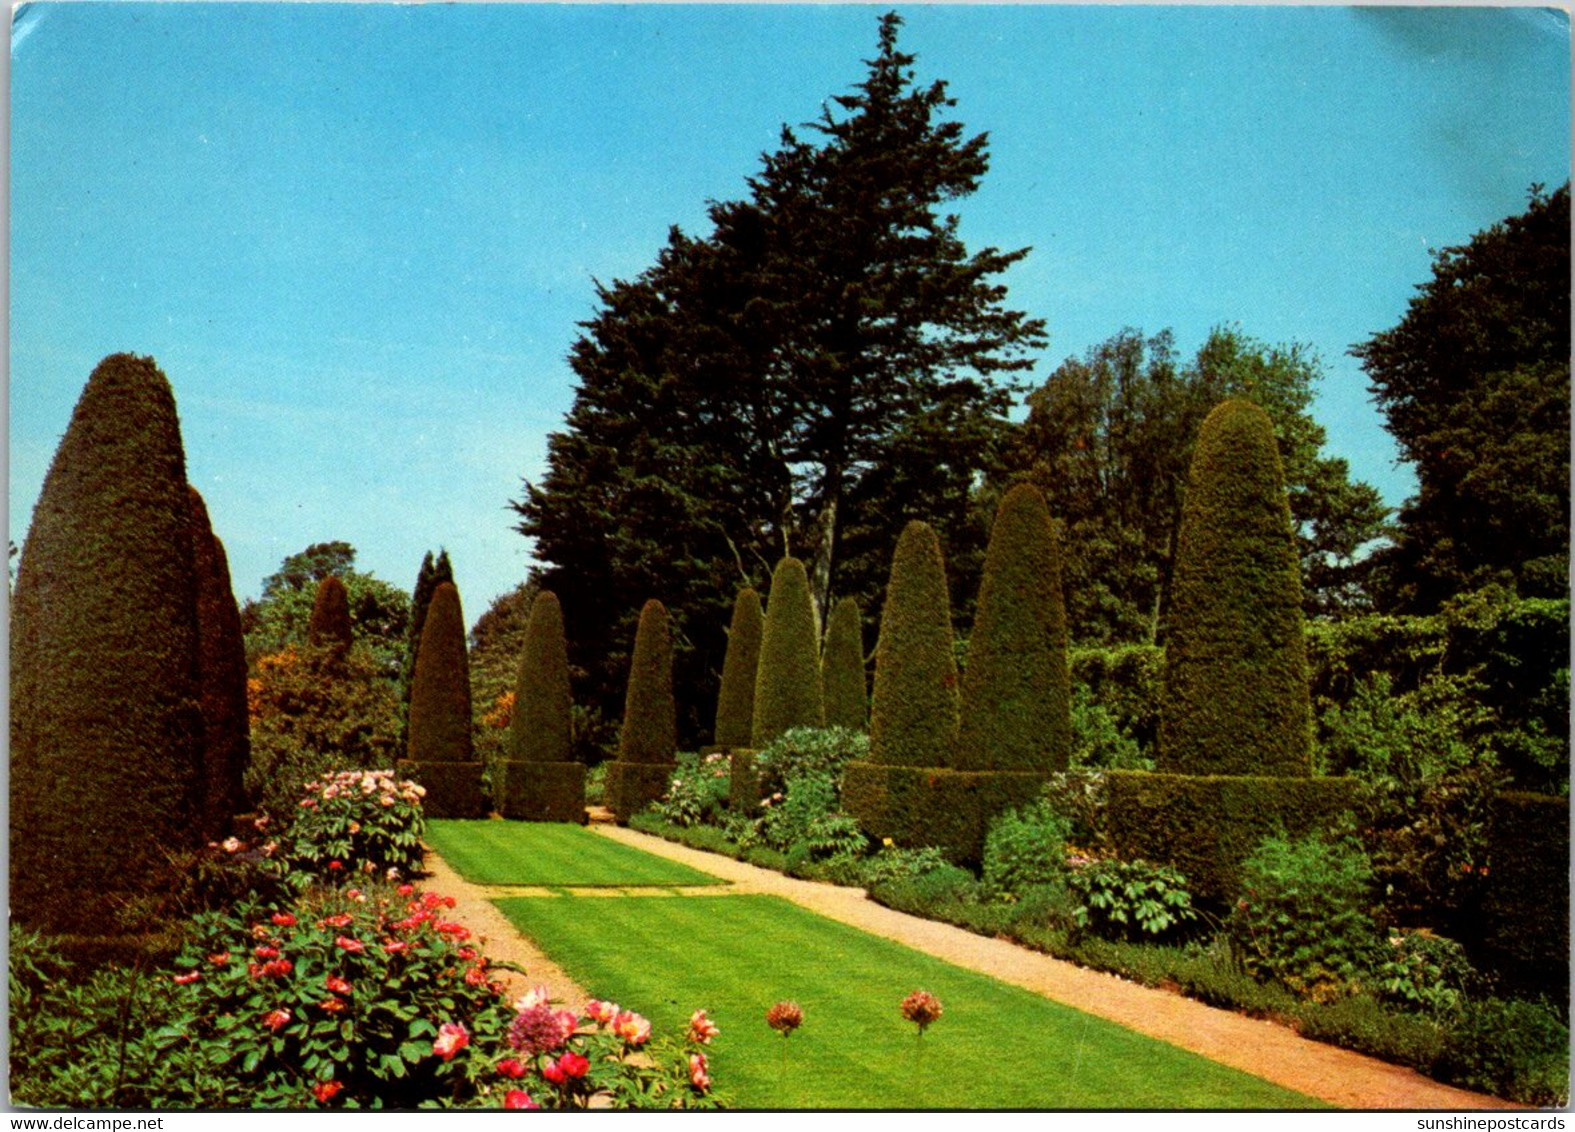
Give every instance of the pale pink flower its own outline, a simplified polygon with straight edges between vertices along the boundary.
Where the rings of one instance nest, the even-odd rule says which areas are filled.
[[[710,1088],[711,1080],[708,1074],[708,1063],[704,1053],[693,1053],[689,1058],[690,1080],[694,1087],[701,1092],[705,1092]]]
[[[611,1023],[619,1012],[618,1004],[593,999],[586,1003],[583,1012],[586,1016],[599,1024],[605,1025]]]
[[[551,999],[551,991],[544,985],[537,985],[518,998],[514,1003],[514,1010],[523,1011],[539,1005],[550,1003]]]
[[[277,1031],[292,1020],[292,1014],[286,1009],[273,1009],[263,1016],[262,1023],[272,1031]]]
[[[649,1040],[651,1032],[651,1023],[637,1013],[623,1011],[615,1018],[612,1025],[613,1032],[623,1039],[628,1045],[638,1046]]]
[[[717,1026],[708,1018],[706,1010],[699,1010],[692,1015],[689,1024],[688,1038],[699,1044],[708,1044],[713,1037],[717,1036],[720,1032]]]
[[[433,1052],[445,1060],[449,1060],[469,1044],[469,1033],[461,1023],[445,1023],[440,1026],[438,1038],[434,1041]]]

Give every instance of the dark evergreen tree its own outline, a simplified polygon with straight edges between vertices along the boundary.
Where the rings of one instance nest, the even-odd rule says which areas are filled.
[[[195,488],[189,488],[194,576],[196,580],[199,685],[204,729],[202,772],[201,837],[212,841],[223,836],[233,816],[245,808],[244,778],[250,754],[246,656],[238,606],[234,598],[225,548],[213,532],[205,502]]]
[[[354,644],[347,589],[337,575],[328,575],[318,584],[315,601],[307,630],[307,644],[313,648],[341,656]]]
[[[821,672],[826,726],[865,731],[868,724],[868,686],[862,637],[862,620],[856,599],[844,596],[833,607],[822,652]]]
[[[1198,437],[1178,543],[1165,662],[1158,763],[1161,770],[1181,775],[1311,775],[1311,720],[1299,577],[1290,517],[1272,422],[1261,408],[1244,400],[1222,402],[1206,419]]]
[[[400,770],[426,787],[425,812],[432,817],[476,817],[484,811],[480,762],[474,758],[470,688],[464,617],[457,588],[449,581],[435,588],[428,609],[413,680],[409,716],[408,759],[400,764]]]
[[[1436,254],[1431,279],[1421,285],[1398,325],[1353,348],[1371,380],[1370,388],[1405,461],[1416,469],[1419,492],[1401,508],[1399,546],[1382,566],[1389,607],[1430,614],[1449,596],[1499,580],[1509,580],[1523,597],[1562,597],[1568,595],[1571,318],[1569,184],[1549,195],[1534,189],[1528,209]]]
[[[962,689],[962,711],[955,767],[965,770],[1053,771],[1067,768],[1071,745],[1070,686],[1058,540],[1042,494],[1030,484],[1016,486],[1003,497],[991,535]]]
[[[609,763],[606,775],[606,802],[621,823],[664,794],[677,750],[676,715],[672,675],[672,646],[668,612],[661,602],[651,599],[642,606],[631,659],[617,759]]]
[[[817,624],[807,576],[803,563],[789,556],[780,561],[773,573],[765,614],[755,686],[751,746],[764,748],[785,731],[798,727],[820,727],[824,725]]]
[[[495,795],[498,809],[504,816],[531,820],[578,821],[585,815],[584,766],[572,760],[572,703],[561,607],[554,594],[542,590],[535,596],[520,658],[507,761],[495,768]]]
[[[800,134],[786,129],[743,199],[710,207],[711,234],[699,239],[675,230],[651,270],[600,291],[601,307],[570,357],[580,385],[565,430],[550,437],[548,470],[517,506],[544,573],[577,630],[572,659],[590,672],[600,701],[612,702],[628,624],[607,613],[652,593],[686,614],[678,663],[682,702],[707,704],[725,646],[722,618],[740,584],[759,585],[782,552],[806,560],[819,607],[834,587],[868,605],[879,600],[897,521],[926,514],[949,523],[967,518],[970,488],[999,437],[1011,399],[1010,373],[1031,366],[1030,352],[1044,341],[1042,324],[1008,308],[998,277],[1026,253],[965,249],[951,204],[975,191],[988,166],[986,138],[944,118],[952,104],[944,84],[916,85],[912,57],[897,49],[898,16],[881,21],[879,49],[863,80]]]
[[[754,712],[755,689],[763,625],[763,617],[758,594],[753,588],[745,587],[737,595],[729,629],[714,731],[714,744],[722,748],[749,747],[751,740]]]
[[[960,718],[960,701],[945,571],[939,541],[933,528],[920,520],[906,525],[893,558],[877,645],[870,727],[870,763],[914,767],[950,767]]]
[[[408,714],[414,670],[419,650],[419,644],[432,595],[440,584],[453,582],[452,568],[446,550],[442,548],[435,562],[430,551],[424,555],[412,595],[403,663],[400,672],[401,697],[403,708],[406,713],[405,735],[408,739]]]
[[[11,613],[10,816],[10,904],[13,923],[40,931],[97,938],[146,929],[153,908],[171,889],[170,854],[193,844],[201,831],[203,721],[198,689],[198,593],[192,555],[192,513],[175,402],[169,384],[152,359],[120,354],[105,358],[92,372],[46,476],[22,555]]]

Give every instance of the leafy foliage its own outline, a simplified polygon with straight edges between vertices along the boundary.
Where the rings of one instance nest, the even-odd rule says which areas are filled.
[[[1175,869],[1138,860],[1090,859],[1068,869],[1067,886],[1081,902],[1074,915],[1078,927],[1108,939],[1159,938],[1171,934],[1196,918],[1184,877]]]
[[[785,732],[755,756],[763,795],[784,791],[791,780],[807,776],[820,776],[830,782],[839,795],[843,772],[849,762],[865,758],[869,749],[869,739],[860,732],[835,727],[829,728],[796,728]]]
[[[308,644],[308,628],[321,581],[328,576],[338,577],[345,587],[354,639],[369,650],[381,676],[391,680],[397,676],[405,656],[405,640],[410,612],[410,597],[396,586],[354,568],[356,550],[346,542],[332,542],[312,546],[285,559],[279,572],[265,579],[259,599],[248,599],[241,608],[242,627],[246,640],[248,660]]]
[[[1071,822],[1043,803],[1035,806],[1006,812],[991,821],[984,848],[982,878],[986,889],[992,893],[1019,897],[1029,886],[1064,882],[1067,872],[1067,845],[1071,832]]]
[[[1547,1007],[1529,1002],[1489,999],[1469,1007],[1463,1020],[1452,1028],[1445,1048],[1435,1067],[1438,1076],[1466,1088],[1485,1091],[1537,1106],[1565,1106],[1569,1099],[1570,1038],[1568,1028]]]
[[[666,793],[653,804],[652,810],[662,821],[681,827],[703,824],[721,824],[729,792],[727,756],[717,752],[705,757],[686,752],[678,754],[675,768],[669,780]]]
[[[393,882],[416,876],[421,871],[424,824],[420,800],[426,791],[414,782],[398,781],[390,771],[330,771],[306,786],[285,840],[284,862],[301,889],[312,882],[334,884],[369,876]]]
[[[1388,951],[1373,972],[1376,989],[1383,1000],[1408,1008],[1443,1015],[1456,1014],[1481,991],[1486,981],[1472,965],[1463,947],[1453,940],[1422,930],[1408,930],[1388,937]]]

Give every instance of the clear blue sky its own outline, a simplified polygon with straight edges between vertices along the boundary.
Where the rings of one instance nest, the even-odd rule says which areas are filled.
[[[632,277],[651,262],[670,224],[703,232],[706,200],[738,198],[783,123],[801,124],[860,79],[875,48],[877,7],[43,3],[25,6],[13,21],[11,150],[10,537],[21,543],[49,461],[88,373],[106,353],[152,354],[177,391],[192,482],[205,496],[243,598],[287,556],[313,542],[341,538],[359,548],[358,565],[408,590],[426,549],[448,547],[470,620],[524,577],[532,560],[507,505],[543,467],[546,439],[573,401],[566,353],[593,304],[593,280]],[[991,136],[992,167],[979,194],[958,205],[969,245],[1036,249],[1007,278],[1012,304],[1046,320],[1053,340],[1034,377],[1127,326],[1174,329],[1185,352],[1222,322],[1268,342],[1307,342],[1326,363],[1316,413],[1338,454],[1396,505],[1413,490],[1346,348],[1397,321],[1440,248],[1524,208],[1531,183],[1562,184],[1570,168],[1569,26],[1565,13],[1549,9],[899,6],[921,81],[948,80],[960,121]]]

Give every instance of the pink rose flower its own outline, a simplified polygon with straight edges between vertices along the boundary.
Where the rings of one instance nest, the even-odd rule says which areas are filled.
[[[337,975],[328,975],[325,979],[325,987],[333,993],[347,996],[353,993],[353,987],[347,980]]]
[[[504,1109],[517,1110],[535,1110],[541,1107],[527,1093],[521,1090],[511,1090],[506,1093],[504,1104]]]

